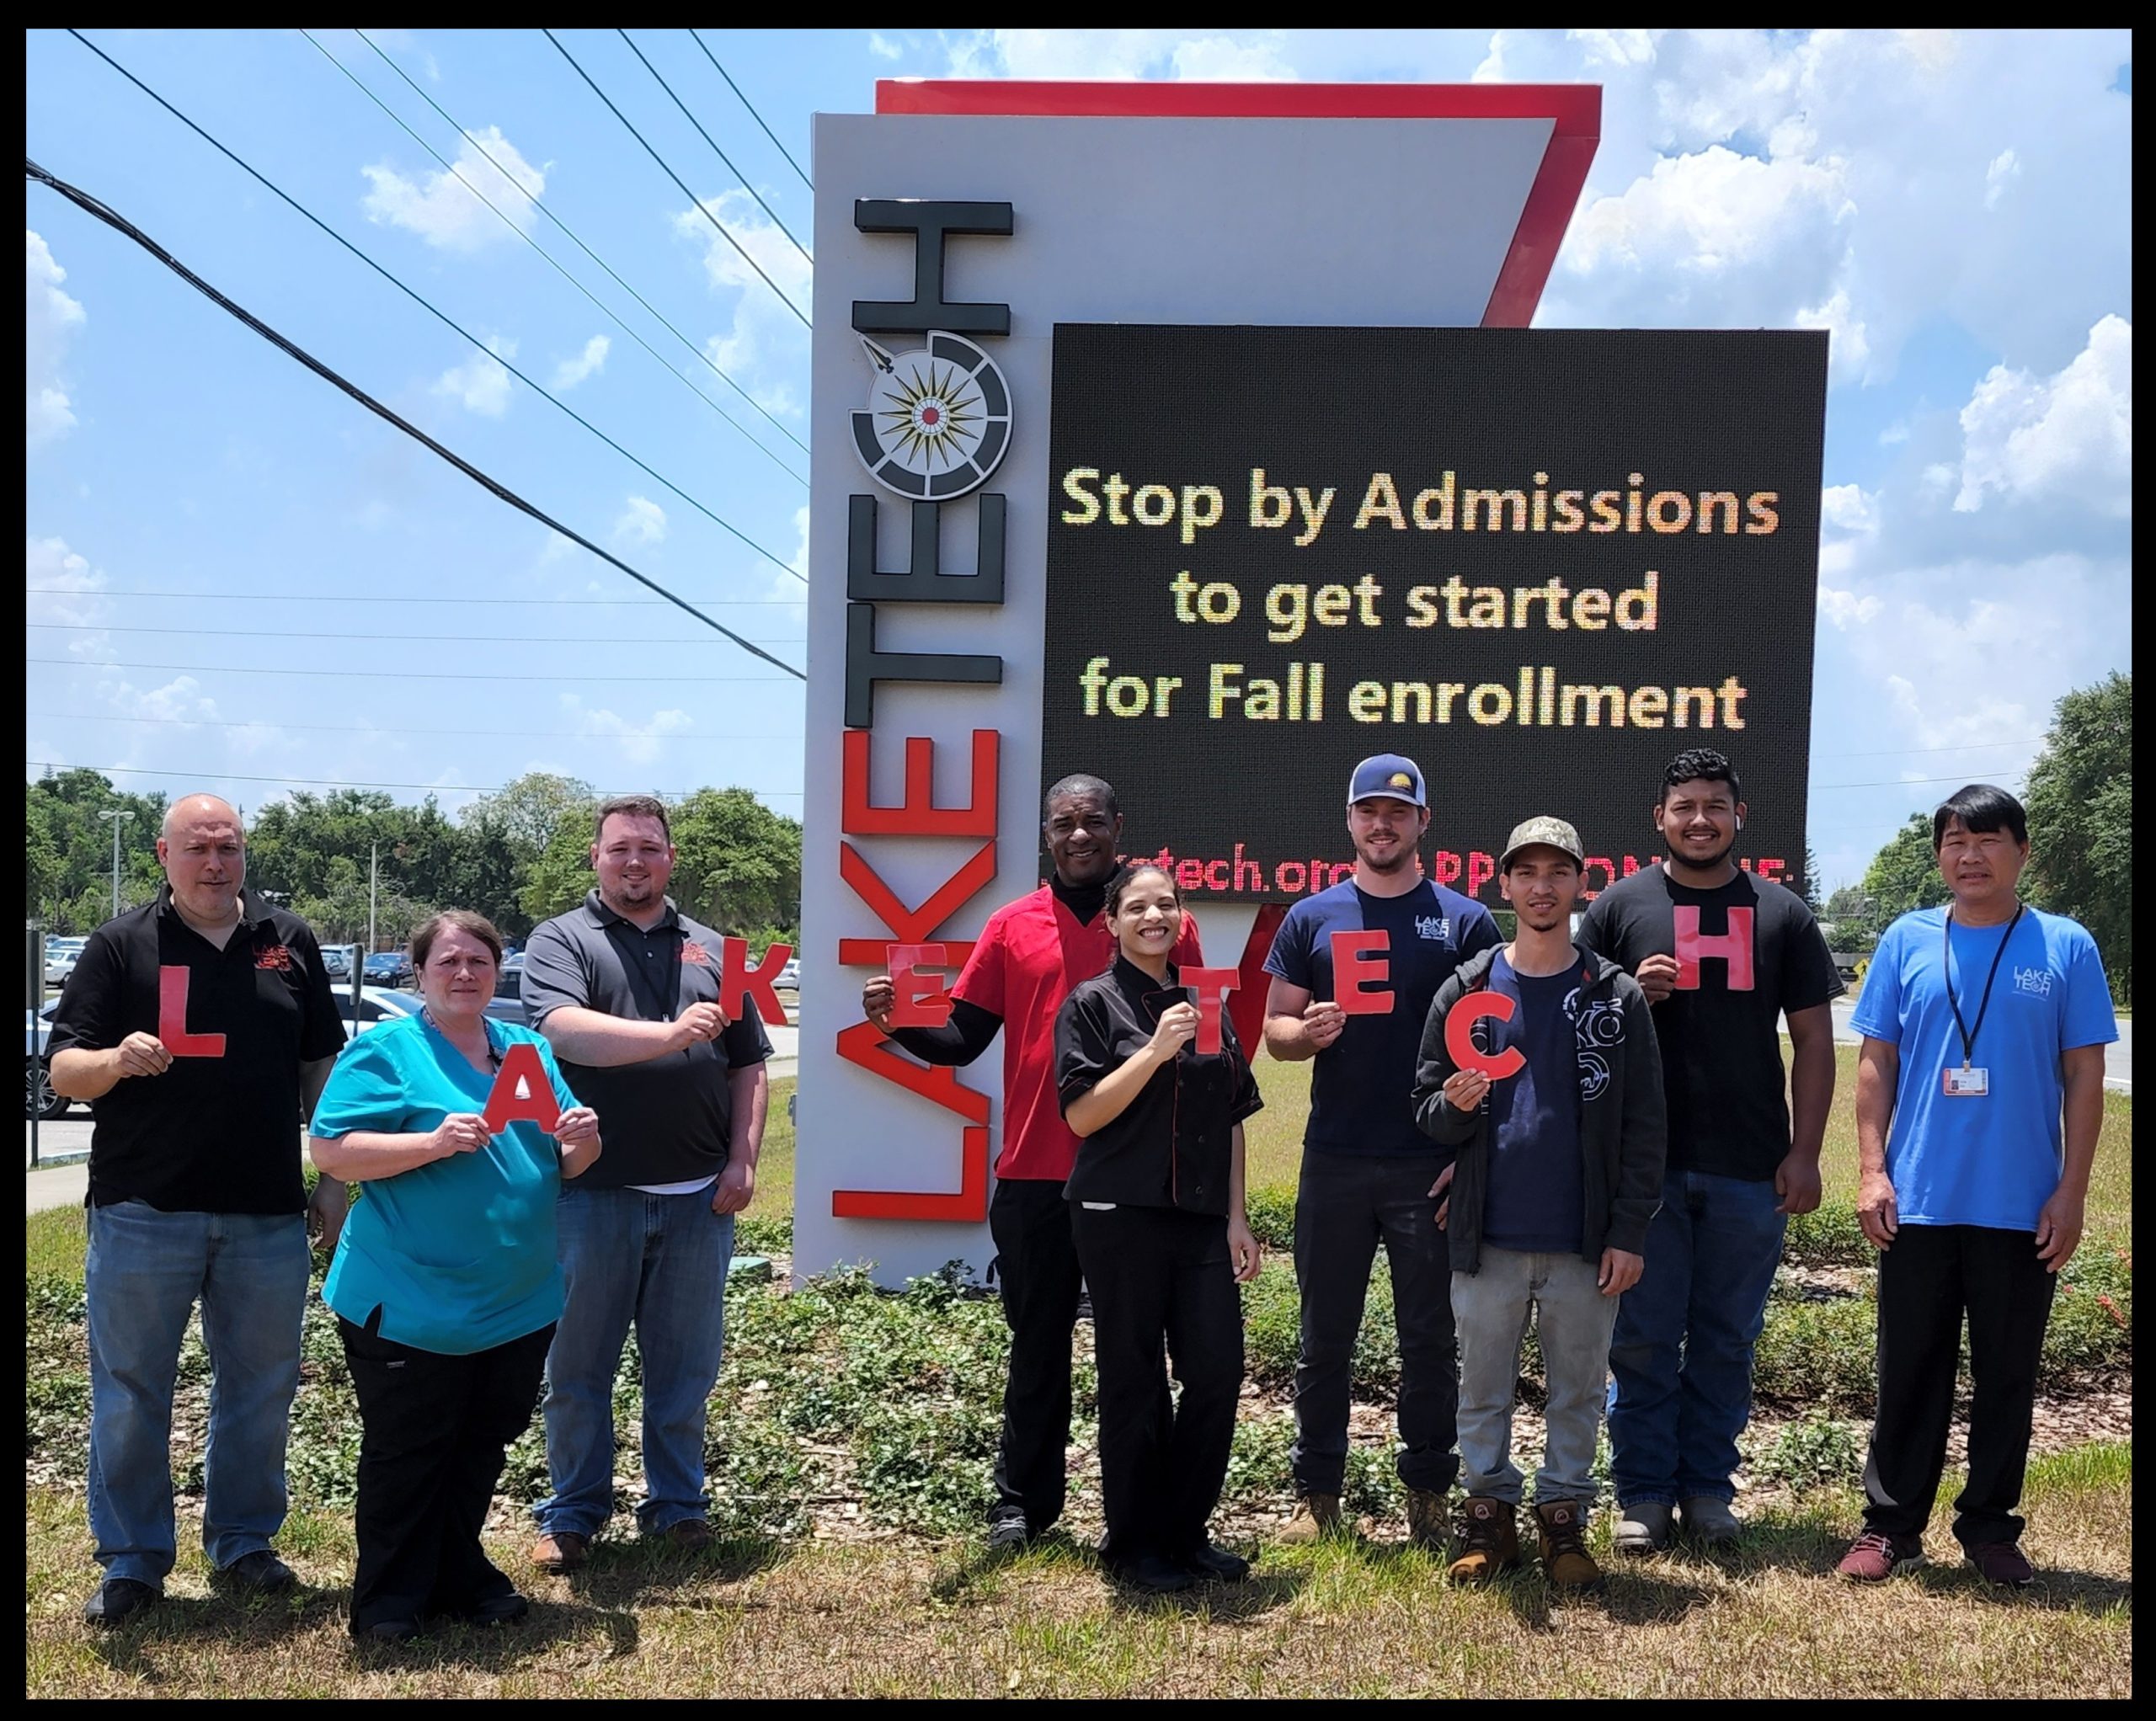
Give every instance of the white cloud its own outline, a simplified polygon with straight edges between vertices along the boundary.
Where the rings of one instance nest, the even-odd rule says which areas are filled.
[[[1207,82],[1267,82],[1294,80],[1296,73],[1283,56],[1282,45],[1276,32],[1270,40],[1240,40],[1226,36],[1209,36],[1178,44],[1169,58],[1173,77],[1179,81]]]
[[[61,288],[67,274],[55,261],[45,242],[35,231],[26,230],[26,445],[32,448],[65,434],[77,423],[61,374],[61,365],[73,331],[87,320],[83,305]]]
[[[1873,509],[1873,502],[1857,484],[1847,484],[1827,487],[1822,495],[1822,520],[1830,527],[1849,532],[1870,532],[1876,530],[1876,519]]]
[[[690,714],[676,707],[654,711],[648,718],[638,722],[607,709],[586,707],[579,695],[559,695],[560,710],[582,735],[611,738],[616,742],[622,759],[631,764],[647,765],[659,758],[665,738],[690,732],[696,727]]]
[[[899,45],[891,41],[878,33],[871,31],[868,40],[868,50],[876,57],[895,61],[903,56],[903,50]]]
[[[2063,370],[2047,379],[1998,365],[1979,382],[1960,417],[1965,446],[1955,510],[1972,513],[1982,508],[1988,491],[2012,500],[2066,499],[2120,519],[2130,518],[2132,461],[2132,324],[2114,313],[2092,328],[2085,347]]]
[[[108,584],[106,577],[59,537],[26,537],[25,621],[78,628],[100,627],[112,621],[111,600],[100,595]]]
[[[1836,628],[1846,631],[1854,626],[1866,625],[1876,618],[1883,608],[1882,600],[1875,595],[1860,596],[1854,592],[1833,589],[1823,584],[1818,589],[1817,602],[1821,615]]]
[[[1984,205],[1987,209],[1995,209],[2011,181],[2020,176],[2021,168],[2016,152],[2009,147],[1993,160],[1987,169]]]
[[[663,541],[667,530],[667,517],[659,505],[642,496],[631,495],[627,500],[627,509],[614,524],[613,535],[617,544],[646,546]]]
[[[786,380],[806,353],[808,331],[756,271],[759,268],[794,306],[808,308],[812,266],[785,234],[766,217],[744,190],[733,189],[674,216],[676,236],[702,246],[707,282],[716,290],[737,294],[729,328],[707,339],[707,349],[712,363],[733,376],[770,412],[798,412],[798,401]],[[740,251],[712,226],[714,218],[739,242]]]
[[[469,411],[489,417],[501,417],[505,411],[511,394],[511,376],[499,359],[515,357],[517,343],[497,338],[489,340],[488,351],[474,353],[466,362],[445,372],[434,385],[435,394],[457,400]]]
[[[552,378],[554,388],[559,392],[571,389],[590,376],[601,371],[611,349],[611,338],[604,333],[591,337],[578,356],[558,362]]]
[[[1273,30],[1197,35],[1174,29],[983,29],[962,37],[950,45],[951,70],[958,77],[1124,81],[1156,75],[1187,81],[1271,81],[1297,77],[1287,57],[1287,33]]]
[[[488,203],[518,230],[528,232],[535,218],[534,200],[545,189],[546,171],[528,163],[496,126],[464,135],[453,172],[426,169],[409,179],[386,163],[360,169],[372,187],[360,204],[370,220],[407,228],[430,244],[452,251],[472,252],[512,235]]]

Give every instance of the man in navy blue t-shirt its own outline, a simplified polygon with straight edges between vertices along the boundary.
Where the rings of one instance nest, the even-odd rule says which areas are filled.
[[[1398,1473],[1408,1491],[1410,1535],[1433,1549],[1448,1541],[1445,1498],[1457,1474],[1455,1339],[1450,1299],[1451,1263],[1432,1186],[1450,1157],[1417,1128],[1412,1097],[1421,1034],[1433,996],[1464,960],[1502,941],[1488,910],[1422,875],[1417,849],[1430,818],[1422,772],[1411,759],[1389,754],[1364,760],[1350,779],[1347,822],[1356,854],[1353,878],[1294,904],[1270,951],[1265,1042],[1276,1058],[1315,1061],[1294,1223],[1294,1262],[1301,1302],[1292,1464],[1299,1508],[1283,1539],[1310,1540],[1338,1523],[1347,1445],[1351,1362],[1377,1244],[1384,1243],[1390,1271],[1401,1365]],[[1336,973],[1335,936],[1382,934],[1382,946],[1359,958],[1385,965],[1381,983]],[[1390,992],[1390,1008],[1374,1014],[1342,1011],[1342,989]]]

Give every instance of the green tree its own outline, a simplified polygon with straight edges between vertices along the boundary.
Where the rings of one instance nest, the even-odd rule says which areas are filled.
[[[1819,918],[1831,946],[1838,951],[1869,952],[1876,945],[1879,930],[1871,901],[1860,886],[1852,885],[1839,887],[1827,900]]]
[[[488,833],[504,843],[520,865],[530,865],[545,853],[563,822],[587,819],[598,798],[590,785],[580,780],[544,772],[531,772],[519,777],[493,795],[478,797],[463,808],[458,822],[468,830]]]
[[[557,827],[542,854],[522,870],[518,902],[526,919],[533,924],[568,910],[584,898],[595,882],[590,860],[591,827],[588,818],[563,819]]]
[[[744,789],[699,790],[669,813],[678,855],[671,892],[683,910],[723,933],[766,943],[779,936],[793,942],[800,914],[801,831],[798,823],[771,810]]]
[[[2116,672],[2098,685],[2069,692],[2059,701],[2044,749],[2030,770],[2025,797],[2030,817],[2032,853],[2025,892],[2043,908],[2079,920],[2096,939],[2117,998],[2132,1002],[2132,675]]]
[[[163,877],[153,849],[167,807],[164,796],[123,792],[97,771],[78,769],[51,775],[26,786],[26,820],[31,857],[26,887],[30,895],[28,910],[55,931],[66,934],[86,933],[110,917],[112,911],[111,868],[113,825],[98,815],[108,810],[131,814],[121,825],[121,908],[131,908],[152,899]]]
[[[1804,852],[1801,896],[1816,919],[1822,915],[1822,904],[1819,892],[1820,869],[1816,852],[1807,840]]]
[[[1908,821],[1879,851],[1866,870],[1860,889],[1871,905],[1870,926],[1875,935],[1907,911],[1945,903],[1951,893],[1937,867],[1929,814],[1913,813]]]

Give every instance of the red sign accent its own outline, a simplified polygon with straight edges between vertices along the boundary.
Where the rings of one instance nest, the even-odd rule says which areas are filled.
[[[754,968],[749,967],[747,941],[736,937],[722,940],[719,1006],[730,1020],[741,1020],[744,996],[753,996],[765,1023],[787,1026],[789,1020],[777,999],[773,983],[792,954],[792,946],[774,943],[767,948],[762,964]]]
[[[905,742],[904,799],[895,807],[878,807],[869,801],[872,731],[851,728],[842,740],[842,831],[852,834],[995,837],[1000,731],[979,728],[972,733],[971,797],[968,806],[947,809],[934,804],[932,786],[935,741],[928,737],[909,737]]]
[[[889,1022],[894,1027],[941,1027],[948,1021],[953,1006],[945,988],[946,951],[941,944],[894,945],[888,946],[887,972],[892,980],[895,996]]]
[[[841,841],[840,876],[878,916],[899,943],[921,943],[932,940],[938,927],[976,893],[993,882],[995,872],[995,844],[992,839],[969,858],[917,909],[908,908],[851,844]],[[884,940],[842,938],[839,942],[839,960],[842,965],[881,967],[889,945]],[[973,943],[946,941],[946,956],[951,965],[961,967]]]
[[[1218,1055],[1224,1047],[1221,1022],[1225,994],[1241,984],[1239,969],[1189,967],[1180,970],[1180,981],[1194,990],[1200,1020],[1194,1043],[1199,1055]]]
[[[1709,937],[1700,935],[1700,909],[1694,904],[1673,908],[1678,969],[1674,988],[1694,991],[1701,987],[1700,963],[1703,959],[1719,958],[1726,963],[1726,986],[1730,991],[1751,991],[1754,985],[1753,951],[1754,910],[1746,906],[1727,908],[1727,929],[1724,935]]]
[[[1331,935],[1334,999],[1344,1015],[1389,1014],[1396,1000],[1394,993],[1384,988],[1389,978],[1389,932],[1382,928],[1336,931]]]
[[[709,952],[704,946],[694,939],[685,939],[681,949],[681,960],[686,964],[709,967],[712,965]]]
[[[288,971],[292,966],[291,953],[288,947],[280,944],[264,946],[256,951],[255,964],[256,969]]]
[[[896,1056],[874,1024],[862,1020],[839,1031],[835,1047],[842,1058],[953,1112],[969,1123],[985,1126],[989,1117],[989,1096],[959,1082],[954,1069],[947,1066],[923,1066]]]
[[[1476,1043],[1472,1032],[1475,1023],[1486,1016],[1509,1022],[1516,1012],[1516,1001],[1507,994],[1485,990],[1467,994],[1456,1002],[1447,1014],[1444,1032],[1447,1050],[1457,1068],[1478,1072],[1494,1080],[1508,1079],[1525,1065],[1525,1057],[1516,1047],[1495,1053],[1484,1052]]]
[[[989,1187],[989,1132],[985,1126],[964,1127],[962,1132],[960,1189],[954,1194],[926,1192],[835,1190],[832,1193],[833,1216],[843,1218],[909,1219],[979,1223],[987,1217]]]
[[[1287,917],[1288,905],[1280,902],[1259,904],[1240,962],[1238,989],[1228,1003],[1228,1013],[1246,1053],[1259,1045],[1262,1039],[1266,999],[1269,983],[1264,967],[1278,928]]]
[[[489,1132],[499,1136],[514,1122],[536,1122],[544,1132],[552,1132],[559,1122],[560,1107],[536,1043],[520,1040],[508,1046],[488,1096],[483,1116]]]
[[[227,1036],[221,1032],[189,1033],[186,1026],[189,970],[184,966],[161,966],[159,972],[159,1013],[157,1038],[173,1057],[221,1058],[226,1054]]]

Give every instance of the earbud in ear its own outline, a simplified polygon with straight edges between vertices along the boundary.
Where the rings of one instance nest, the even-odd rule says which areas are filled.
[[[1735,822],[1737,830],[1740,832],[1744,829],[1744,821],[1742,816],[1738,816]]]

